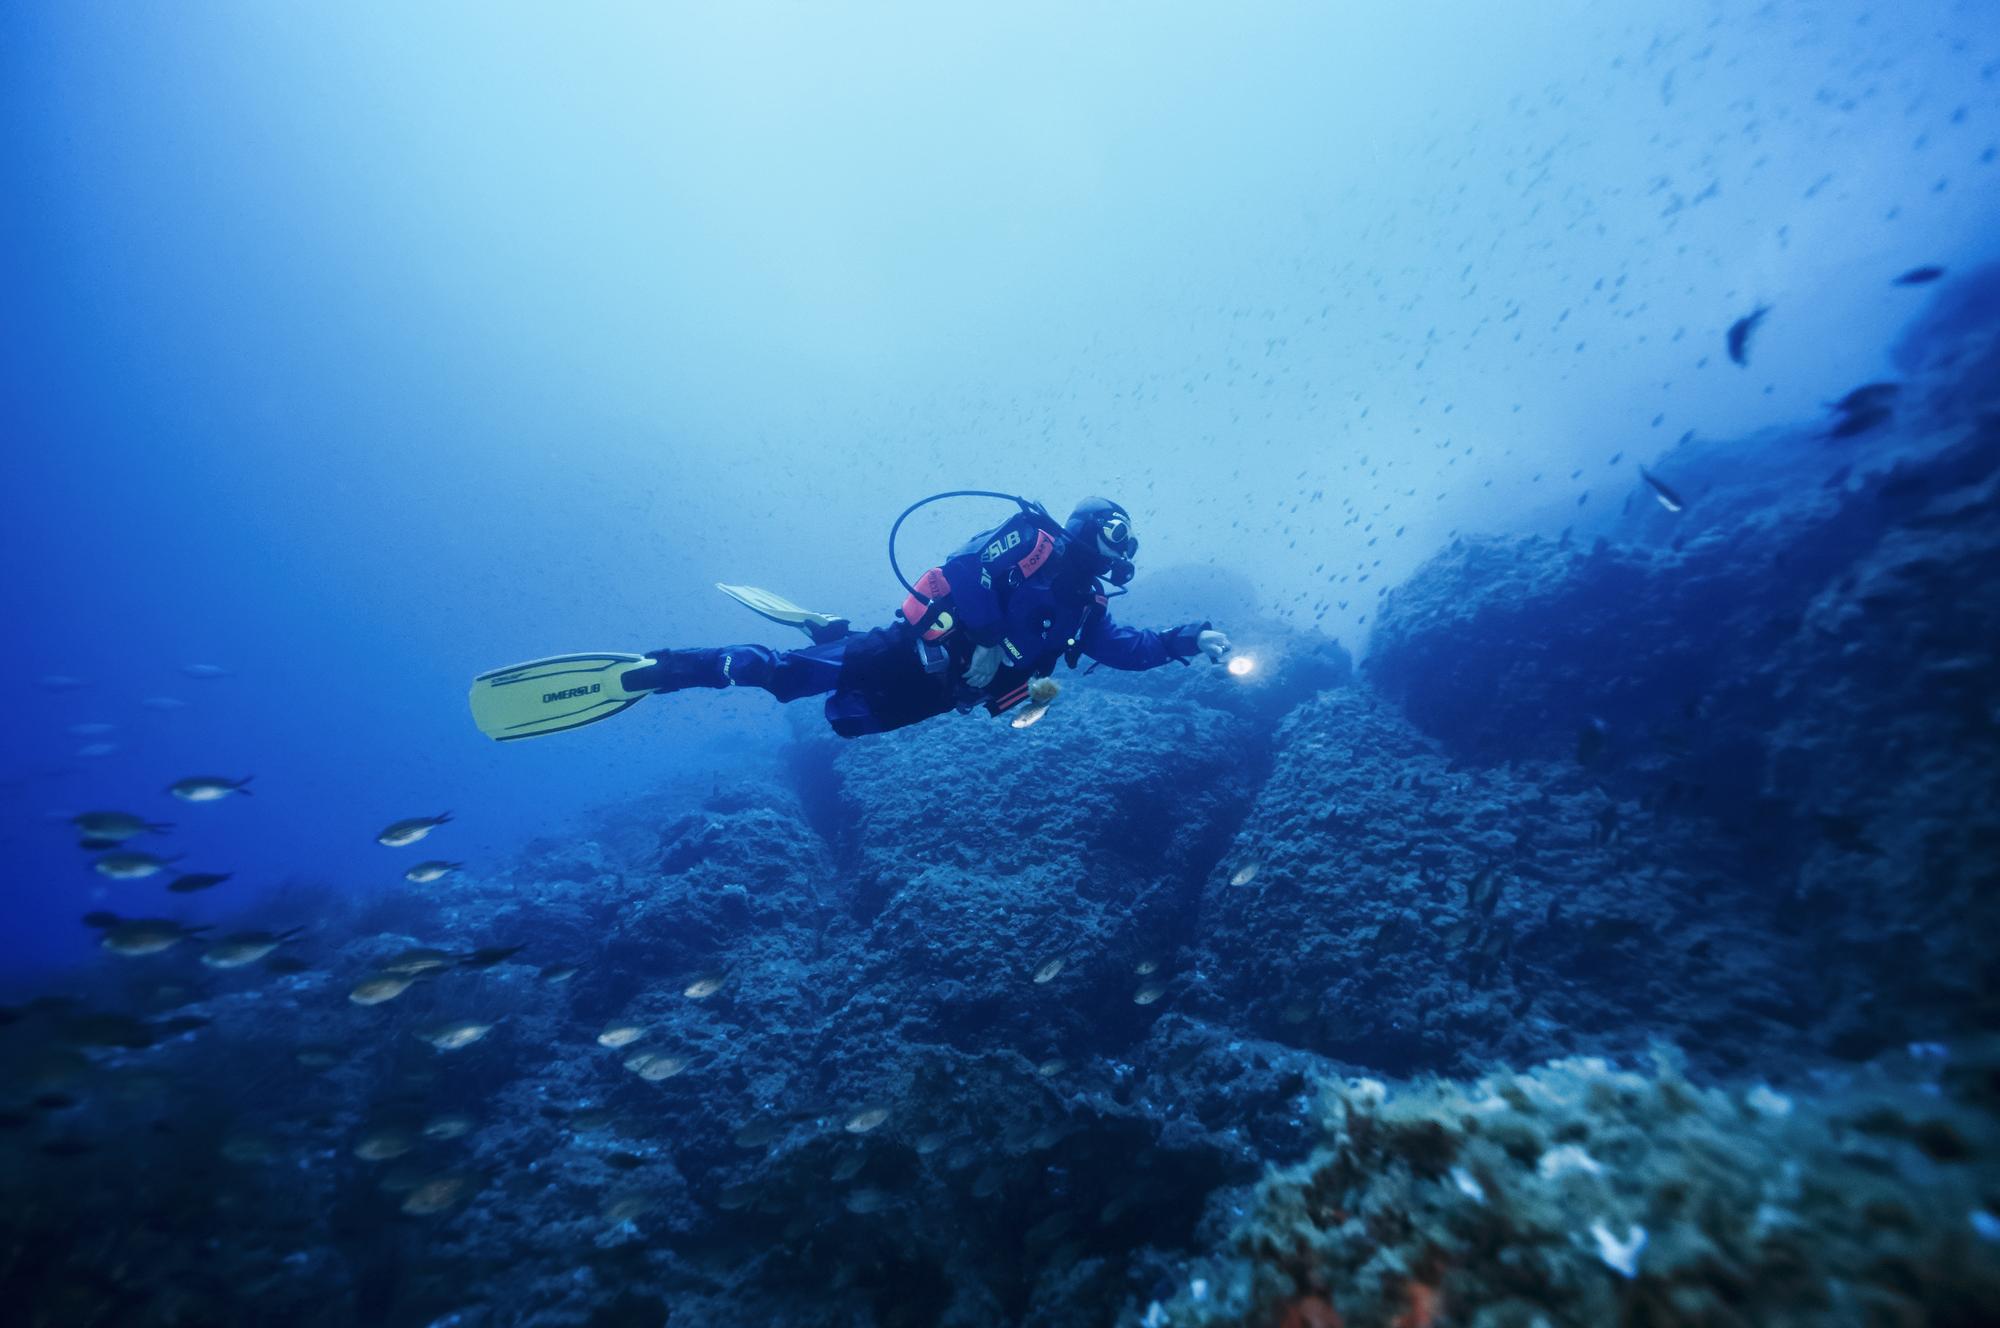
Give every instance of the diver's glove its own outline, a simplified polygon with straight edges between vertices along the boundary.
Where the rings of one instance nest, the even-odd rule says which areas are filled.
[[[1210,659],[1211,663],[1222,663],[1229,655],[1232,649],[1232,644],[1226,634],[1218,630],[1203,629],[1197,637],[1197,648]]]
[[[1211,637],[1221,637],[1220,633],[1212,631],[1210,623],[1204,622],[1181,625],[1163,634],[1163,641],[1169,658],[1186,664],[1189,660],[1206,652],[1206,638]],[[1226,649],[1226,638],[1222,638]]]
[[[999,646],[976,646],[964,672],[964,681],[974,689],[982,690],[990,684],[997,673],[1004,654]]]

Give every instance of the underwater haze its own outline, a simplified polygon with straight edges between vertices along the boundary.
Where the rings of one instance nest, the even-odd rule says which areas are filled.
[[[33,1324],[1065,1325],[1979,1324],[2000,1311],[2000,9],[1987,0],[1166,5],[271,5],[24,4],[0,15],[0,592],[16,717],[0,755],[0,1283]],[[629,713],[554,733],[555,683],[483,702],[473,679],[502,665],[643,652]],[[852,624],[815,642],[716,589],[749,585]],[[493,741],[474,703],[536,708],[528,741]],[[1105,524],[1054,526],[1093,494],[1120,505],[1137,551]]]

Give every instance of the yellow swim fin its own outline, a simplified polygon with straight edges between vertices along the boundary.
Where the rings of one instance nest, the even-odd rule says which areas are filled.
[[[471,686],[469,700],[475,722],[487,736],[503,741],[555,733],[587,725],[616,715],[650,694],[650,689],[625,686],[623,680],[629,671],[655,662],[642,654],[603,652],[565,655],[527,662],[477,675]]]
[[[760,616],[779,624],[796,627],[803,631],[816,643],[837,639],[846,634],[848,623],[846,619],[807,610],[777,594],[755,587],[717,583],[716,588]]]

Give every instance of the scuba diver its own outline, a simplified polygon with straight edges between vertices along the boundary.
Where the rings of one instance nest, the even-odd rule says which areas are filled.
[[[1128,511],[1106,498],[1086,498],[1060,526],[1038,502],[992,491],[961,490],[930,496],[904,510],[890,530],[890,564],[909,595],[886,626],[854,633],[845,619],[814,613],[759,588],[725,585],[717,587],[767,619],[805,631],[813,644],[793,651],[750,645],[558,656],[481,674],[472,685],[474,719],[487,734],[501,741],[558,732],[610,717],[651,694],[700,688],[757,687],[786,703],[824,693],[827,722],[843,738],[887,732],[951,711],[968,712],[980,704],[997,716],[1022,704],[1045,705],[1057,688],[1046,680],[1060,661],[1075,669],[1081,657],[1121,670],[1146,670],[1204,655],[1217,664],[1228,658],[1232,643],[1206,621],[1161,632],[1114,624],[1108,604],[1133,578],[1139,542]],[[913,511],[941,499],[967,496],[1008,498],[1021,509],[910,583],[895,560],[896,533]]]

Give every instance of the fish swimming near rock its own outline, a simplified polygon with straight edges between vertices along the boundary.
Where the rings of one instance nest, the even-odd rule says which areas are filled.
[[[294,1050],[294,1060],[303,1067],[316,1070],[328,1069],[349,1059],[347,1054],[339,1048],[324,1044],[308,1044]]]
[[[231,879],[231,873],[191,873],[178,876],[165,887],[168,891],[174,893],[193,893],[210,889]]]
[[[240,781],[218,776],[193,776],[179,780],[168,787],[167,792],[184,801],[198,803],[217,801],[234,794],[249,796],[250,792],[246,787],[252,777],[246,775]]]
[[[468,1020],[453,1020],[431,1025],[416,1031],[413,1036],[440,1050],[453,1051],[462,1049],[484,1039],[494,1026],[490,1023]]]
[[[418,1137],[416,1132],[402,1125],[385,1125],[372,1128],[357,1141],[352,1151],[355,1157],[369,1161],[387,1161],[406,1155],[417,1147]]]
[[[436,1140],[449,1140],[464,1137],[476,1127],[476,1121],[469,1115],[457,1112],[450,1112],[434,1117],[424,1125],[422,1133],[425,1138]]]
[[[463,867],[465,863],[440,860],[428,860],[415,865],[404,873],[404,878],[413,883],[430,883],[440,879],[444,876]]]
[[[765,1148],[781,1136],[785,1127],[782,1121],[772,1117],[760,1116],[753,1119],[738,1129],[733,1136],[733,1141],[740,1147],[753,1150]]]
[[[300,934],[305,929],[301,926],[276,933],[257,931],[240,932],[224,937],[200,957],[206,967],[225,970],[245,967],[267,957],[286,941]]]
[[[1838,401],[1831,404],[1829,408],[1838,411],[1851,411],[1889,405],[1900,393],[1902,384],[1892,381],[1878,381],[1852,389]]]
[[[390,974],[380,974],[362,981],[349,992],[349,1000],[353,1003],[366,1006],[383,1004],[403,994],[417,980],[413,976]]]
[[[99,942],[101,947],[115,954],[130,957],[150,955],[165,951],[194,936],[207,931],[208,927],[189,928],[173,919],[120,919],[105,928]]]
[[[494,967],[506,961],[527,948],[525,944],[481,947],[461,957],[458,961],[461,967],[473,969],[484,969]]]
[[[459,957],[439,948],[419,946],[407,948],[375,966],[377,973],[413,977],[420,977],[442,972],[457,963]]]
[[[1731,360],[1740,366],[1747,366],[1751,338],[1770,311],[1770,306],[1759,306],[1749,314],[1738,319],[1729,327],[1726,337],[1727,352]]]
[[[634,1221],[652,1210],[655,1201],[649,1196],[638,1193],[620,1193],[608,1197],[602,1208],[603,1219],[615,1225]]]
[[[1823,838],[1840,850],[1865,856],[1881,856],[1884,851],[1867,836],[1865,818],[1852,813],[1815,813],[1812,818]]]
[[[699,977],[684,987],[683,994],[688,998],[700,1000],[714,995],[721,989],[725,981],[724,976],[711,974]]]
[[[623,1048],[638,1040],[646,1034],[645,1026],[631,1023],[613,1022],[597,1035],[596,1041],[602,1046],[613,1049]]]
[[[1065,960],[1059,956],[1051,958],[1038,967],[1032,976],[1032,981],[1038,985],[1044,985],[1054,980],[1064,970]]]
[[[650,1082],[660,1082],[676,1076],[684,1071],[688,1063],[685,1057],[649,1052],[640,1052],[626,1059],[622,1064],[643,1080]]]
[[[1584,721],[1578,728],[1575,757],[1578,764],[1588,766],[1594,764],[1603,753],[1608,733],[1608,727],[1603,720],[1593,717]]]
[[[843,1126],[844,1131],[851,1134],[865,1134],[871,1132],[887,1121],[891,1112],[885,1107],[873,1106],[858,1111],[848,1117]]]
[[[1947,270],[1941,266],[1925,265],[1909,269],[1893,279],[1892,284],[1905,287],[1929,284],[1941,278]]]
[[[103,855],[93,862],[92,867],[98,874],[114,880],[130,880],[143,879],[159,873],[185,855],[162,857],[141,851],[115,851]]]
[[[1029,683],[1028,704],[1019,715],[1012,720],[1011,725],[1015,730],[1031,727],[1042,719],[1060,692],[1060,684],[1053,679],[1039,678]]]
[[[1466,883],[1466,910],[1489,917],[1493,914],[1500,894],[1500,881],[1498,875],[1499,859],[1489,859]]]
[[[1686,508],[1685,502],[1677,492],[1643,467],[1639,467],[1639,474],[1652,491],[1655,498],[1664,509],[1671,513],[1680,513]]]
[[[1853,437],[1872,430],[1889,421],[1893,416],[1893,404],[1900,394],[1901,384],[1894,382],[1875,382],[1856,388],[1828,407],[1835,417],[1826,436],[1833,438]]]
[[[92,811],[78,814],[70,819],[81,835],[80,846],[93,851],[113,847],[143,833],[164,834],[171,832],[172,823],[149,821],[135,814],[119,811]]]
[[[400,1208],[404,1213],[416,1216],[430,1216],[442,1213],[461,1204],[474,1193],[477,1187],[477,1178],[464,1173],[447,1173],[426,1179],[409,1192]]]
[[[435,829],[451,820],[451,813],[445,812],[433,817],[410,818],[393,822],[377,834],[376,842],[384,846],[399,847],[413,844],[425,838]]]

